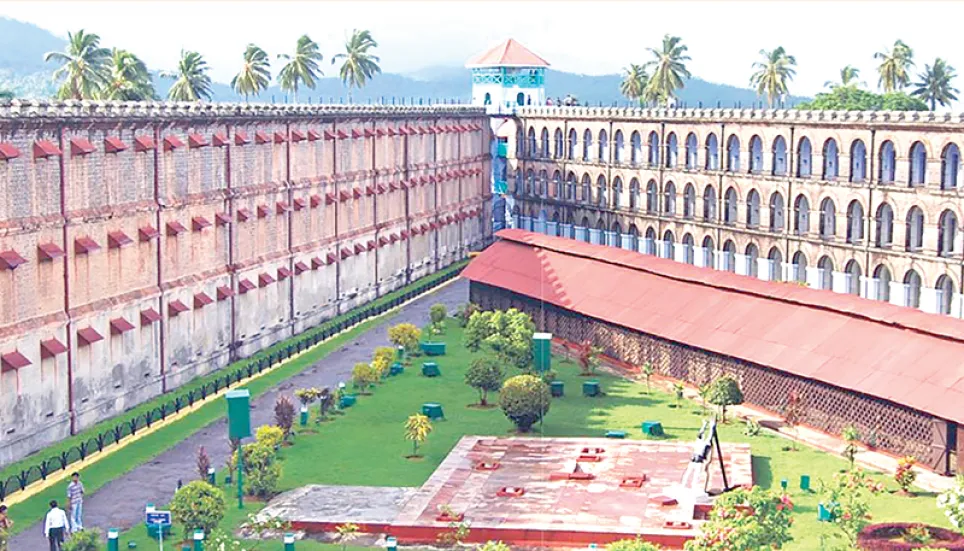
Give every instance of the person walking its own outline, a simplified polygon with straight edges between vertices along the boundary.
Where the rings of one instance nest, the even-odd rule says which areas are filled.
[[[7,512],[9,508],[5,505],[0,505],[0,551],[9,551],[8,546],[8,542],[10,535],[10,531],[13,526],[13,522],[9,517]]]
[[[62,547],[65,539],[65,535],[68,528],[68,520],[65,511],[59,507],[56,499],[49,502],[50,508],[45,518],[44,531],[44,536],[49,542],[49,551],[62,551]]]
[[[83,501],[85,489],[80,479],[79,473],[75,472],[71,475],[71,481],[67,489],[67,496],[70,515],[70,532],[76,532],[83,529]]]

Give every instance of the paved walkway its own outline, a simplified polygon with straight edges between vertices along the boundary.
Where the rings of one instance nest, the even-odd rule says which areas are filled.
[[[88,527],[128,529],[143,520],[144,504],[149,503],[165,504],[172,498],[179,479],[186,483],[195,477],[197,447],[204,445],[213,465],[219,467],[225,463],[229,454],[226,420],[222,419],[209,425],[149,462],[138,467],[109,483],[84,500],[84,525]],[[332,386],[349,379],[352,367],[358,362],[370,360],[373,348],[388,345],[387,326],[403,322],[411,322],[421,326],[429,321],[429,308],[436,303],[445,304],[451,312],[468,300],[468,280],[458,279],[440,289],[416,300],[357,337],[349,344],[329,354],[314,365],[253,399],[251,415],[252,427],[273,423],[273,407],[279,394],[288,394],[294,404],[299,403],[294,395],[295,389],[312,386]],[[47,546],[42,542],[43,525],[39,522],[11,539],[10,551],[27,551]]]

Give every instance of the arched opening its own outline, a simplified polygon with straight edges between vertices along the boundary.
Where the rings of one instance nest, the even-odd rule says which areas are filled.
[[[835,205],[832,199],[828,197],[821,201],[819,226],[820,236],[823,239],[832,239],[835,235],[836,227],[835,212]]]
[[[960,153],[958,147],[954,144],[947,145],[942,153],[942,166],[941,189],[945,190],[956,189],[958,186],[958,177],[960,165]]]
[[[660,147],[658,134],[654,131],[649,133],[648,142],[648,162],[649,166],[654,168],[659,166],[660,154],[659,147]]]
[[[491,105],[491,94],[487,92],[485,94],[483,102],[485,106]]]
[[[575,129],[571,129],[569,133],[568,149],[567,156],[568,160],[575,160],[578,140],[578,135]]]
[[[606,179],[604,175],[600,175],[597,179],[596,188],[597,186],[596,201],[597,206],[607,206],[607,184]]]
[[[595,229],[599,231],[601,233],[605,231],[606,229],[606,225],[602,217],[600,217],[597,221]]]
[[[676,216],[676,189],[673,182],[668,182],[665,187],[665,194],[664,209],[663,213],[668,216]]]
[[[704,189],[703,202],[703,220],[708,222],[715,221],[717,217],[716,211],[717,199],[715,191],[711,185],[707,185]]]
[[[611,225],[612,238],[611,242],[607,243],[611,246],[619,248],[621,245],[622,240],[621,235],[622,235],[621,226],[618,222],[613,222],[612,227]]]
[[[630,189],[629,206],[631,210],[635,211],[639,209],[640,190],[640,186],[639,181],[635,178],[631,178]]]
[[[878,178],[880,183],[891,184],[895,182],[895,174],[896,158],[895,149],[893,143],[889,140],[882,143],[879,150],[879,173]]]
[[[586,204],[589,204],[591,201],[591,176],[587,173],[582,177],[581,186],[581,201]]]
[[[941,213],[939,220],[938,245],[938,252],[940,256],[949,257],[953,255],[955,251],[955,245],[958,222],[956,214],[952,211],[946,210]]]
[[[918,308],[920,307],[920,299],[922,283],[920,275],[915,270],[911,269],[905,275],[903,282],[905,286],[905,305],[909,307]]]
[[[565,199],[571,202],[575,200],[576,194],[576,176],[573,172],[569,172],[567,177],[566,184]]]
[[[717,137],[712,133],[707,136],[705,145],[706,149],[706,162],[705,169],[714,171],[719,170],[719,145]]]
[[[822,256],[818,262],[818,272],[819,278],[818,285],[820,289],[827,290],[832,290],[832,275],[834,267],[833,262],[828,256]]]
[[[516,168],[513,179],[513,194],[520,195],[524,193],[524,182],[520,168]]]
[[[634,131],[631,136],[631,164],[635,166],[639,164],[642,156],[642,152],[641,137],[639,132]]]
[[[773,157],[772,162],[772,175],[786,176],[787,172],[787,148],[785,139],[781,136],[777,136],[774,141],[772,149],[772,153]]]
[[[548,174],[546,170],[540,170],[539,177],[537,185],[537,196],[544,197],[548,195]]]
[[[797,235],[807,235],[809,231],[809,220],[810,208],[808,199],[804,195],[800,194],[796,199],[794,203],[794,233]]]
[[[624,136],[622,130],[617,130],[615,134],[614,162],[618,164],[622,164],[625,158],[624,151],[625,146],[624,141]]]
[[[598,153],[598,161],[602,163],[608,163],[609,159],[609,144],[608,135],[605,130],[600,130],[599,134]]]
[[[647,213],[654,214],[658,211],[658,196],[657,185],[654,180],[650,180],[647,185],[646,192],[647,196],[646,207]]]
[[[530,168],[526,173],[525,182],[525,186],[524,195],[532,195],[534,191],[535,185],[535,178],[534,173]]]
[[[750,141],[750,173],[755,174],[762,174],[763,170],[763,162],[762,153],[763,149],[762,145],[762,141],[760,137],[754,134]]]
[[[552,182],[553,180],[552,193],[553,197],[559,200],[561,200],[563,196],[563,189],[561,178],[561,173],[557,170],[553,172]]]
[[[759,249],[755,244],[749,243],[745,250],[746,264],[747,262],[746,271],[747,275],[759,278],[759,272],[758,268],[759,264],[758,260],[759,258]]]
[[[583,144],[582,159],[585,163],[590,161],[590,152],[592,147],[593,139],[592,132],[588,129],[584,131],[583,138]]]
[[[630,238],[630,246],[631,250],[635,251],[639,251],[639,233],[638,228],[632,223],[629,227],[628,231]]]
[[[727,164],[726,168],[728,172],[739,172],[740,168],[740,139],[734,134],[728,138],[727,145]]]
[[[678,152],[678,146],[676,134],[671,132],[667,138],[667,143],[666,162],[665,164],[666,168],[675,168],[677,164]]]
[[[582,219],[581,224],[583,240],[588,243],[590,242],[590,235],[588,229],[592,226],[588,218],[584,216]]]
[[[751,190],[747,195],[746,212],[746,225],[750,228],[758,228],[760,221],[760,211],[761,201],[759,193],[755,190]]]
[[[538,155],[538,149],[535,132],[534,128],[530,127],[527,133],[527,150],[526,152],[528,157],[534,157]]]
[[[696,135],[692,132],[687,135],[685,150],[686,159],[685,166],[687,170],[695,170],[698,165],[698,143]]]
[[[812,147],[808,138],[804,137],[799,140],[797,155],[798,153],[797,164],[797,176],[801,178],[809,178],[812,173]]]
[[[516,101],[519,106],[525,105],[525,95],[521,92],[519,92],[516,97]]]
[[[768,253],[768,257],[770,268],[770,273],[768,279],[772,281],[783,281],[782,272],[782,254],[777,247],[772,247]]]
[[[723,252],[723,270],[731,272],[735,272],[735,260],[736,248],[735,244],[732,240],[728,240],[724,243]]]
[[[836,141],[831,138],[824,143],[823,152],[823,174],[822,179],[830,181],[838,179],[838,149]]]
[[[784,207],[785,209],[784,198],[780,192],[774,192],[771,196],[769,203],[769,231],[776,233],[782,232],[785,226],[784,216],[785,217]]]
[[[949,315],[952,311],[952,303],[954,292],[954,284],[950,277],[946,275],[941,275],[938,279],[935,287],[937,296],[937,308],[939,313]]]
[[[548,159],[550,156],[550,149],[549,132],[547,128],[543,128],[540,137],[540,141],[541,151],[540,156],[545,159]]]
[[[807,283],[806,272],[808,263],[805,254],[799,251],[794,254],[792,259],[793,273],[792,275],[794,280],[800,283]]]
[[[874,272],[874,278],[876,281],[876,288],[875,299],[882,301],[889,302],[890,298],[890,286],[892,279],[890,271],[885,265],[882,264],[877,266]]]
[[[682,243],[684,255],[684,262],[688,264],[694,264],[695,260],[694,253],[694,247],[695,243],[692,235],[687,232],[682,239]]]
[[[645,238],[645,253],[647,254],[656,255],[658,251],[656,251],[655,246],[656,234],[655,230],[651,227],[646,229]]]
[[[613,208],[618,209],[623,208],[623,186],[621,178],[617,176],[614,178],[612,188],[613,194],[612,200],[612,204]]]
[[[553,158],[559,159],[563,157],[565,144],[564,143],[564,138],[563,133],[561,129],[557,128],[554,133],[554,145]]]
[[[906,233],[905,246],[907,251],[915,252],[921,250],[923,245],[923,236],[924,218],[923,211],[918,207],[914,206],[909,211],[906,220]]]
[[[696,201],[695,188],[692,183],[688,183],[684,188],[684,196],[683,215],[685,219],[693,219],[695,215]]]
[[[715,251],[713,237],[707,236],[702,240],[703,256],[703,267],[715,268],[713,260]]]
[[[663,239],[663,248],[662,257],[669,259],[674,259],[674,236],[672,231],[668,230],[664,232]]]
[[[862,271],[859,263],[855,260],[851,260],[845,265],[846,281],[846,287],[847,293],[859,296],[860,294],[860,279],[862,275]]]
[[[847,213],[847,229],[846,242],[852,244],[858,244],[863,241],[864,221],[864,212],[861,204],[857,200],[853,200],[848,206]]]
[[[866,148],[864,144],[861,140],[855,140],[852,144],[851,148],[850,169],[850,182],[859,183],[866,181]]]
[[[730,186],[727,190],[724,197],[724,224],[729,225],[735,225],[737,219],[738,199],[737,194],[734,188]]]
[[[892,208],[886,203],[882,203],[878,208],[876,214],[876,232],[875,245],[879,248],[887,248],[891,246],[893,241],[893,232],[894,214]]]
[[[910,155],[910,169],[909,173],[910,177],[909,183],[911,187],[924,185],[926,180],[926,171],[927,157],[926,150],[922,142],[918,141],[911,146]]]

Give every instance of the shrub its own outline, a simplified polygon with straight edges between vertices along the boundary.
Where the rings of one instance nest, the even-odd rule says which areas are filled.
[[[498,391],[501,387],[504,374],[498,362],[488,357],[481,357],[474,359],[466,371],[465,380],[466,384],[478,391],[480,400],[479,404],[483,406],[487,405],[487,398],[488,392],[493,392]]]
[[[226,508],[226,503],[223,491],[204,481],[194,481],[187,484],[177,491],[169,505],[174,521],[183,527],[183,534],[186,540],[196,529],[200,529],[207,533],[211,533],[219,524],[223,520]]]
[[[712,404],[720,407],[721,417],[721,421],[725,422],[726,407],[732,405],[737,405],[743,403],[744,398],[738,382],[734,377],[728,375],[724,375],[712,382],[707,393],[707,401]]]
[[[95,528],[88,528],[71,533],[69,539],[66,540],[63,546],[63,551],[99,551],[102,549],[101,544],[101,532]]]
[[[662,548],[658,545],[643,541],[638,537],[634,539],[625,539],[616,541],[606,545],[606,551],[660,551]]]
[[[855,457],[858,450],[857,446],[860,436],[858,430],[853,425],[849,425],[842,430],[842,437],[846,443],[846,445],[843,451],[843,455],[849,462],[851,470],[853,469],[855,461]]]
[[[842,540],[847,549],[856,548],[858,534],[871,522],[870,506],[867,501],[867,494],[875,494],[883,491],[883,485],[878,483],[858,469],[852,469],[842,473],[835,474],[830,482],[820,482],[822,496],[821,501],[829,511],[832,525],[837,531],[832,535],[838,539]]]
[[[352,373],[352,382],[354,386],[364,393],[380,378],[371,365],[367,363],[361,362],[354,365]]]
[[[717,498],[712,509],[697,538],[686,543],[685,550],[690,551],[717,551],[779,549],[792,540],[790,529],[793,505],[788,496],[780,496],[754,485],[751,489],[741,488],[725,494]]]
[[[346,551],[348,543],[357,538],[360,527],[353,523],[345,523],[335,527],[338,534],[338,538],[342,546],[342,550]]]
[[[937,504],[938,508],[942,509],[952,525],[959,531],[964,531],[964,475],[958,475],[954,485],[943,492],[937,498]]]
[[[274,450],[279,447],[284,438],[284,431],[279,427],[268,425],[264,425],[257,428],[255,435],[256,443],[264,445]]]
[[[405,426],[405,438],[413,443],[413,457],[418,457],[418,448],[427,438],[433,428],[428,417],[422,414],[413,414],[407,420]]]
[[[274,409],[274,414],[275,424],[282,430],[285,440],[290,434],[294,424],[295,414],[295,409],[293,404],[287,395],[280,395],[277,400]]]
[[[506,544],[501,541],[497,541],[489,540],[484,544],[479,547],[477,551],[511,551],[511,548]]]
[[[312,388],[305,388],[299,389],[295,392],[295,396],[299,399],[302,405],[306,406],[310,404],[316,400],[320,396],[321,392],[318,388],[310,387]]]
[[[806,417],[805,403],[802,395],[793,389],[788,396],[788,401],[784,416],[786,424],[796,436],[796,431],[797,427]],[[796,450],[796,440],[791,438],[791,449]]]
[[[754,437],[760,434],[761,428],[760,424],[756,421],[749,417],[745,419],[744,436]]]
[[[916,458],[912,456],[907,456],[900,459],[894,476],[895,481],[904,493],[907,493],[909,488],[916,479],[917,473],[912,469],[916,463]]]
[[[457,312],[456,317],[457,318],[459,327],[465,328],[467,325],[469,320],[474,313],[481,311],[481,307],[474,303],[469,302],[461,306]]]
[[[448,314],[446,306],[442,304],[435,304],[431,306],[429,314],[432,325],[444,330],[444,322],[448,316]]]
[[[541,378],[546,384],[550,384],[558,378],[558,372],[550,368],[540,374]]]
[[[674,383],[673,386],[674,394],[676,399],[676,403],[677,407],[681,407],[681,402],[684,396],[684,392],[685,388],[683,384],[679,383]]]
[[[600,364],[600,356],[603,348],[592,345],[591,341],[587,340],[580,344],[577,350],[577,357],[580,368],[583,375],[593,375]]]
[[[421,335],[421,330],[411,323],[401,323],[388,328],[388,337],[390,342],[397,347],[402,346],[408,354],[417,351]]]
[[[519,432],[527,432],[535,422],[540,420],[549,410],[551,400],[549,387],[541,378],[531,375],[519,375],[510,378],[503,384],[500,395],[500,404],[505,414],[516,426]]]
[[[396,357],[396,351],[390,347],[377,347],[374,351],[372,363],[372,366],[376,373],[380,378],[384,378],[389,372],[390,368]]]
[[[655,371],[653,366],[650,362],[646,362],[641,366],[641,371],[644,377],[647,389],[647,393],[649,393],[651,389],[650,386],[650,380]]]
[[[244,488],[245,493],[249,495],[264,499],[271,497],[276,493],[282,472],[282,468],[280,462],[274,461],[257,464],[245,469]]]
[[[319,421],[326,418],[328,412],[334,401],[334,396],[326,386],[325,388],[321,390],[319,404]]]
[[[197,453],[197,468],[200,479],[205,480],[207,479],[209,470],[211,466],[211,462],[204,446],[199,446]]]
[[[524,370],[532,363],[532,339],[535,329],[535,325],[530,316],[524,312],[512,308],[506,311],[476,312],[469,319],[463,338],[463,343],[470,351],[477,352],[484,345],[493,351],[504,365],[512,365]]]

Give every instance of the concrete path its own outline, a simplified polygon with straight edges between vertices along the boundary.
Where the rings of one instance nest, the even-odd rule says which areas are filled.
[[[84,527],[128,529],[143,520],[144,504],[149,503],[165,504],[172,498],[179,479],[186,483],[195,478],[197,448],[204,446],[214,466],[219,467],[225,463],[229,454],[226,420],[222,419],[209,425],[149,462],[112,481],[84,500]],[[288,394],[294,404],[299,403],[294,395],[295,389],[312,386],[332,386],[349,379],[351,370],[356,362],[370,361],[373,348],[390,344],[387,339],[387,326],[408,321],[422,327],[429,319],[429,308],[436,303],[445,304],[451,313],[457,306],[468,301],[468,280],[458,279],[444,287],[412,302],[353,340],[347,345],[329,354],[314,365],[253,399],[251,415],[252,427],[273,423],[273,407],[279,394]],[[40,521],[11,539],[10,551],[26,551],[45,548],[42,523]]]

